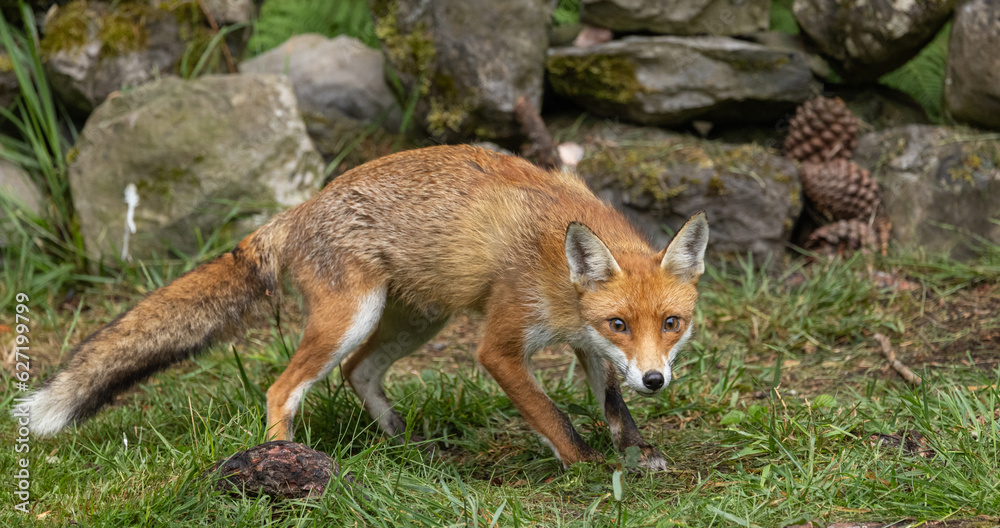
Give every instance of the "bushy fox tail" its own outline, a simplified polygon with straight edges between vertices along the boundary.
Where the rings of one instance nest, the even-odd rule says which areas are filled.
[[[120,393],[146,377],[193,355],[214,341],[232,336],[268,306],[267,296],[278,289],[281,265],[278,259],[285,233],[278,217],[240,242],[236,249],[183,275],[167,286],[154,291],[133,308],[93,334],[77,346],[68,365],[48,380],[33,394],[28,406],[30,430],[38,436],[50,436],[71,423],[80,422],[91,416]]]

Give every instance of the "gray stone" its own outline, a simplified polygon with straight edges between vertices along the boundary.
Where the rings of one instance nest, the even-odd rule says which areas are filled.
[[[188,253],[197,250],[197,229],[205,237],[220,229],[223,236],[244,237],[278,209],[299,204],[318,190],[324,166],[306,133],[291,86],[286,76],[246,74],[240,75],[205,76],[195,80],[164,79],[112,98],[99,106],[89,118],[70,157],[69,179],[88,255],[116,260],[122,248],[127,209],[123,196],[130,183],[136,186],[140,200],[134,214],[137,231],[130,239],[130,254],[137,257],[165,256],[172,247]],[[237,203],[240,213],[231,221],[227,217]]]
[[[944,25],[958,0],[919,1],[915,0],[794,0],[793,12],[801,28],[817,45],[824,54],[833,59],[845,77],[851,80],[863,81],[872,80],[902,65],[916,54]]]
[[[239,69],[244,72],[284,74],[290,78],[304,119],[310,127],[347,122],[350,130],[362,129],[370,123],[381,119],[388,128],[398,128],[399,118],[398,106],[384,79],[384,60],[381,52],[367,47],[360,41],[348,36],[339,36],[332,39],[316,34],[296,35],[278,47],[242,63]]]
[[[63,102],[80,111],[89,112],[110,94],[125,87],[134,87],[174,73],[185,52],[186,44],[181,37],[181,26],[173,12],[130,3],[129,11],[116,10],[102,2],[76,2],[59,8],[46,18],[45,30],[41,45],[46,60],[45,67],[53,90]]]
[[[221,26],[236,24],[250,24],[256,12],[253,0],[205,0],[205,5],[208,11],[216,22]]]
[[[525,96],[536,108],[540,108],[543,87],[545,52],[548,45],[547,32],[551,1],[545,0],[442,0],[431,2],[424,0],[369,0],[376,22],[376,29],[392,72],[402,83],[407,93],[417,92],[416,117],[421,126],[438,140],[455,141],[477,138],[507,142],[522,135],[513,112],[518,97]]]
[[[957,10],[950,40],[945,87],[945,100],[946,108],[954,118],[985,127],[1000,129],[1000,16],[1000,0],[967,0]]]
[[[622,211],[644,229],[656,246],[664,246],[670,237],[667,231],[675,232],[691,214],[703,210],[707,212],[711,229],[709,252],[716,257],[752,252],[759,259],[784,253],[794,223],[801,210],[800,189],[796,165],[772,150],[753,144],[733,145],[667,133],[660,130],[603,124],[604,130],[589,131],[590,141],[584,146],[585,154],[576,169],[598,195]]]
[[[563,47],[549,50],[547,65],[550,82],[556,91],[600,115],[624,118],[641,124],[674,125],[697,119],[739,122],[765,121],[778,119],[818,92],[819,85],[813,76],[805,54],[785,49],[778,49],[725,37],[631,37],[585,48]]]
[[[34,216],[42,214],[42,196],[38,189],[27,173],[19,166],[0,158],[0,247],[7,245],[9,238],[7,233],[9,217],[7,213],[7,208],[22,209]]]
[[[859,164],[870,170],[881,186],[886,210],[893,224],[893,240],[904,247],[924,249],[931,252],[949,252],[954,259],[974,256],[979,236],[1000,245],[1000,141],[969,130],[921,125],[911,125],[868,134],[861,137],[854,155]]]
[[[743,35],[768,30],[771,0],[581,0],[581,21],[622,32],[647,32],[670,35]]]

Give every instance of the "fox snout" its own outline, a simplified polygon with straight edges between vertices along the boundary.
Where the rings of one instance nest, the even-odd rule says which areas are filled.
[[[663,387],[665,383],[664,377],[661,372],[654,370],[650,370],[643,374],[642,382],[644,386],[651,391],[657,391]]]
[[[638,393],[647,396],[652,396],[657,394],[669,384],[671,380],[671,371],[669,363],[665,361],[662,367],[644,369],[638,366],[634,360],[626,366],[624,372],[620,372],[626,384]]]

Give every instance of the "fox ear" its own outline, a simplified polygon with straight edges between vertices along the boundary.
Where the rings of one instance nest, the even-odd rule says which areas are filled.
[[[600,238],[589,228],[579,222],[571,222],[567,229],[565,241],[565,250],[572,282],[580,287],[589,288],[596,282],[604,281],[616,274],[620,273],[621,269],[608,248]]]
[[[704,257],[709,237],[709,226],[705,212],[701,211],[689,218],[665,249],[661,264],[662,270],[677,276],[683,280],[690,281],[697,279],[704,271]]]

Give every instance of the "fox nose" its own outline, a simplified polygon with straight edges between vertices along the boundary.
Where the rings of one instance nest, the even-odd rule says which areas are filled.
[[[642,380],[645,387],[653,391],[660,389],[664,384],[664,376],[658,371],[652,370],[645,373]]]

